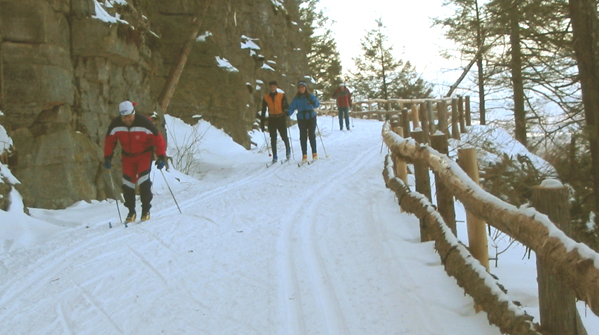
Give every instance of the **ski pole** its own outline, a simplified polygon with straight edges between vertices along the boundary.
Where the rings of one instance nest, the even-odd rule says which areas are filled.
[[[287,127],[288,139],[289,144],[292,154],[293,159],[295,159],[294,151],[292,143],[291,132],[289,127]]]
[[[317,123],[316,123],[316,127],[319,133],[319,138],[320,136],[322,146],[325,153],[325,157],[328,158],[328,157],[325,146],[324,145],[323,138],[322,140],[322,135],[319,128]],[[314,121],[316,122],[316,120]]]
[[[270,148],[267,141],[266,135],[264,131],[262,131],[264,136],[265,141],[265,145],[266,145],[269,155],[269,157],[272,156],[270,150]]]
[[[121,224],[123,223],[121,215],[120,210],[118,203],[118,199],[116,197],[116,191],[112,177],[109,172],[109,177],[111,184],[111,185],[113,192],[113,196],[115,196],[115,201],[117,209],[117,210]]]
[[[172,191],[162,170],[161,168],[160,171],[169,190],[179,211],[180,213],[181,215],[182,213],[182,212],[180,208]]]

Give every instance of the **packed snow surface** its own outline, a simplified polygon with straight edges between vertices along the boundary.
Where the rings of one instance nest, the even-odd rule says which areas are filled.
[[[32,217],[26,216],[19,209],[0,213],[0,334],[327,334],[500,335],[499,329],[488,324],[486,313],[474,313],[473,302],[445,272],[431,242],[419,243],[418,219],[401,211],[393,194],[385,188],[381,173],[386,149],[381,150],[380,121],[354,120],[352,131],[338,131],[338,120],[320,116],[318,146],[319,160],[314,164],[298,167],[300,151],[297,126],[289,128],[294,150],[293,161],[268,167],[267,135],[253,132],[252,139],[258,146],[247,152],[220,130],[201,120],[194,129],[170,117],[169,150],[170,155],[193,133],[201,135],[196,166],[188,176],[175,170],[151,172],[154,196],[151,221],[123,226],[119,221],[116,201],[80,202],[65,210],[31,209]],[[499,257],[499,268],[491,268],[515,299],[520,301],[530,315],[538,315],[534,259],[522,258],[523,248],[515,248]],[[180,214],[167,187],[171,188],[182,211]],[[597,322],[586,315],[582,308],[584,322]],[[5,238],[16,226],[22,229]],[[122,217],[127,213],[119,202]],[[279,140],[279,154],[285,149]],[[464,223],[457,227],[465,234]]]

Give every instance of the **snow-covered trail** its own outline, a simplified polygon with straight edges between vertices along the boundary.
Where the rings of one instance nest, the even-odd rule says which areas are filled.
[[[382,123],[375,121],[355,120],[356,127],[350,132],[329,129],[331,118],[321,118],[319,123],[329,159],[325,155],[318,138],[320,160],[311,165],[299,167],[293,162],[266,167],[267,155],[241,151],[233,157],[221,157],[220,163],[206,164],[198,181],[174,172],[165,174],[183,212],[178,211],[160,173],[154,172],[155,194],[151,221],[125,228],[118,223],[114,202],[82,204],[61,212],[33,210],[35,217],[68,227],[44,244],[0,257],[0,334],[419,334],[501,334],[496,327],[489,326],[484,313],[474,314],[472,302],[444,271],[431,243],[419,243],[418,223],[415,218],[401,213],[393,196],[385,187],[381,174],[384,155],[380,153]],[[291,128],[295,157],[299,156],[297,128]],[[108,230],[108,221],[115,226]]]

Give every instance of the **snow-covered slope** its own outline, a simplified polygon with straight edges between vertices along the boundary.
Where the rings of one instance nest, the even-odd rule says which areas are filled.
[[[5,249],[0,253],[0,334],[419,334],[500,334],[497,328],[488,324],[484,313],[475,314],[472,301],[445,273],[431,243],[419,243],[418,220],[401,212],[392,193],[385,188],[381,174],[385,152],[381,153],[381,122],[357,119],[351,132],[332,131],[330,118],[322,116],[319,120],[328,159],[318,139],[320,160],[309,166],[298,167],[296,162],[264,167],[270,158],[263,148],[245,152],[221,132],[202,121],[196,131],[203,136],[197,156],[200,165],[193,178],[173,170],[163,173],[152,171],[155,197],[151,221],[124,228],[119,222],[115,201],[80,203],[62,211],[32,210],[33,217],[54,230],[36,243]],[[295,160],[300,156],[297,127],[291,127]],[[170,119],[173,134],[180,136],[187,128],[181,123],[175,132],[174,119]],[[0,228],[16,214],[2,213]],[[165,182],[166,178],[183,213],[178,210]],[[253,140],[263,146],[264,136],[257,132]],[[513,258],[524,268],[530,269],[518,256]],[[21,233],[21,238],[35,236],[36,232]],[[524,291],[531,296],[529,286],[533,284],[526,282]],[[178,141],[171,137],[169,147]]]

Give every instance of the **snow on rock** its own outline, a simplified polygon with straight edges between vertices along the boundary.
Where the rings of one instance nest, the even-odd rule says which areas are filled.
[[[99,4],[97,0],[93,0],[95,5],[95,10],[96,14],[91,16],[94,18],[102,21],[114,24],[115,23],[120,23],[129,24],[128,22],[120,19],[118,14],[114,17],[107,13],[105,9]]]
[[[213,35],[210,31],[206,31],[206,32],[200,35],[196,38],[196,41],[201,42],[205,42],[208,37],[213,36]]]
[[[14,185],[20,184],[20,181],[15,177],[14,176],[8,167],[4,164],[0,163],[0,183],[4,183],[5,179],[9,184]]]
[[[263,64],[262,67],[262,69],[272,71],[274,72],[275,70],[271,67],[266,64]]]
[[[13,144],[12,138],[9,137],[7,132],[5,128],[1,125],[0,126],[0,154],[1,154],[5,151],[9,150],[9,149]]]
[[[230,72],[239,72],[239,70],[232,65],[231,65],[227,59],[216,56],[217,57],[215,57],[219,67],[223,68]]]
[[[251,38],[244,35],[242,35],[241,38],[242,40],[241,45],[241,49],[260,50],[260,48],[254,41],[260,40],[256,38]]]
[[[113,8],[115,4],[123,6],[129,5],[128,4],[126,0],[106,0],[104,3],[107,8]]]

